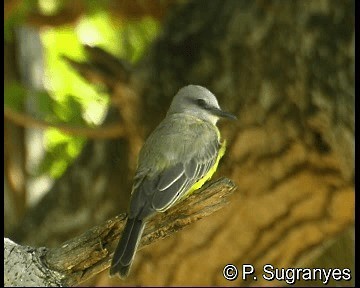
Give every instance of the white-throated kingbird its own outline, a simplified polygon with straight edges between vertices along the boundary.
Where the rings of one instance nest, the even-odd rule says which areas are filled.
[[[222,111],[215,96],[204,87],[195,85],[188,85],[179,90],[172,102],[165,118],[150,135],[145,142],[140,152],[132,190],[128,218],[120,240],[114,254],[110,270],[110,276],[119,273],[120,278],[125,278],[128,274],[145,225],[149,218],[158,212],[163,212],[200,187],[211,177],[216,170],[220,159],[225,154],[225,141],[220,142],[220,133],[216,125],[217,121],[223,117],[237,119],[233,114]]]

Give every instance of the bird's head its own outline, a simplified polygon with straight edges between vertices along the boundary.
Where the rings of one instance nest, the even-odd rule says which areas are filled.
[[[188,114],[209,122],[215,125],[220,118],[228,118],[233,120],[237,119],[235,115],[223,111],[220,107],[216,98],[209,90],[201,86],[197,85],[189,85],[180,89],[174,97],[167,113],[167,115],[178,113],[183,113]]]

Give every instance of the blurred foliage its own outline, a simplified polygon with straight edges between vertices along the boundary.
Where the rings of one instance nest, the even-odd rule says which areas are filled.
[[[118,19],[112,15],[109,10],[110,1],[93,1],[89,0],[77,2],[84,6],[85,8],[75,22],[63,25],[43,26],[39,31],[44,51],[45,74],[43,81],[45,91],[34,91],[30,93],[19,83],[5,83],[5,105],[18,111],[23,110],[23,104],[29,100],[35,105],[36,117],[51,123],[66,123],[70,126],[93,127],[101,124],[104,119],[109,104],[109,97],[102,87],[87,83],[62,60],[62,56],[66,56],[76,61],[82,61],[87,60],[83,44],[100,47],[119,58],[125,59],[133,63],[141,59],[146,49],[159,32],[160,25],[159,20],[148,16],[130,20]],[[55,178],[61,176],[69,165],[78,155],[86,142],[84,137],[66,135],[53,128],[45,130],[43,142],[46,152],[37,170],[29,172],[35,176],[42,174],[48,174]],[[67,6],[71,5],[71,1],[37,0],[39,1],[26,0],[15,3],[15,8],[7,10],[12,12],[7,14],[4,23],[5,39],[11,40],[13,31],[25,23],[24,19],[35,11],[43,15],[54,15]]]
[[[14,28],[23,24],[26,18],[26,15],[31,11],[34,4],[34,1],[28,0],[24,0],[22,1],[18,1],[15,3],[11,3],[11,1],[5,1],[4,5],[5,5],[4,17],[5,15],[4,24],[4,40],[7,41],[12,41],[13,39],[14,33],[13,35]],[[7,13],[8,10],[11,10],[11,13]],[[13,6],[17,6],[14,9]]]
[[[64,6],[65,2],[68,2],[68,0],[64,1],[65,0],[38,0],[37,2],[38,8],[41,12],[42,14],[47,15],[53,15],[59,11]]]
[[[26,88],[21,85],[21,83],[14,81],[10,82],[12,83],[5,83],[4,88],[4,105],[11,108],[16,111],[22,111],[23,109],[24,102],[26,93],[27,92]]]

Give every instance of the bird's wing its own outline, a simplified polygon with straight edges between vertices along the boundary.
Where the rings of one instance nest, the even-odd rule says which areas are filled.
[[[219,143],[217,139],[214,139],[214,141],[210,143],[205,147],[203,147],[202,151],[197,154],[195,152],[192,158],[185,162],[180,162],[173,166],[166,169],[159,175],[159,179],[152,197],[151,202],[152,208],[158,211],[165,211],[190,190],[190,189],[196,182],[204,177],[215,163],[219,149]]]
[[[217,139],[213,139],[215,140],[202,149],[201,153],[194,153],[193,157],[184,162],[179,162],[165,169],[153,177],[147,177],[146,171],[139,171],[135,177],[136,181],[134,187],[135,190],[132,196],[130,207],[130,218],[135,217],[142,219],[156,211],[161,212],[165,211],[190,190],[195,183],[206,175],[216,162],[220,145]]]

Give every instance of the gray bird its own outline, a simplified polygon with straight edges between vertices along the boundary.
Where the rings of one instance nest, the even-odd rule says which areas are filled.
[[[236,119],[232,114],[222,111],[215,96],[203,86],[189,85],[180,89],[173,99],[165,118],[150,135],[145,142],[140,152],[132,190],[128,218],[120,240],[114,254],[110,270],[110,276],[118,273],[122,279],[128,276],[143,230],[147,221],[158,212],[163,212],[191,194],[195,190],[200,188],[213,174],[216,170],[220,159],[225,153],[225,141],[220,142],[220,133],[216,125],[217,121],[222,117]]]

